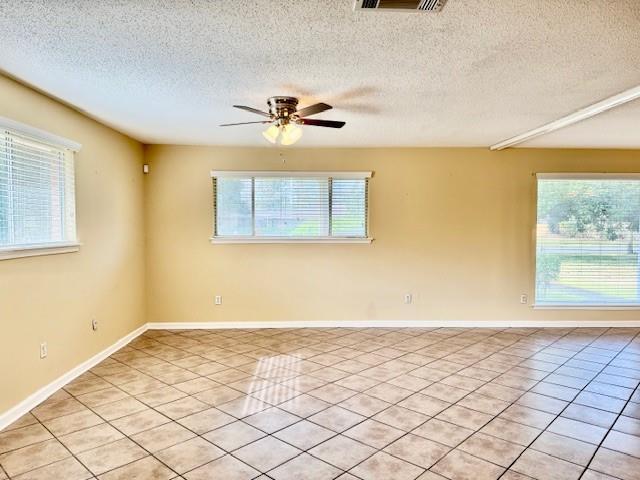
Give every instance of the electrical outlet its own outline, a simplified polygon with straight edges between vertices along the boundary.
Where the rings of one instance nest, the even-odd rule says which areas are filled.
[[[412,294],[410,293],[408,293],[404,295],[404,303],[407,304],[411,304],[412,302]]]
[[[216,295],[215,298],[215,305],[221,305],[222,303],[222,296],[218,295]]]
[[[91,322],[91,326],[93,331],[97,331],[98,329],[98,322],[94,317]]]
[[[528,302],[528,295],[526,294],[522,294],[520,297],[520,303],[523,304],[527,304]]]
[[[40,358],[42,359],[46,358],[48,354],[48,349],[47,344],[48,343],[44,342],[40,344]]]

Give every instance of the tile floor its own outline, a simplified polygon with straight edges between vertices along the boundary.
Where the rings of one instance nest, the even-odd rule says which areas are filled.
[[[155,479],[394,480],[535,479],[571,480],[640,479],[640,329],[452,329],[341,329],[150,331],[62,389],[0,434],[0,479]]]

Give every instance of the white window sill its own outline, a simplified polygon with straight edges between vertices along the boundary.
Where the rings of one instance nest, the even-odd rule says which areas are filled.
[[[630,305],[533,305],[533,309],[538,310],[640,310],[640,305],[635,305]]]
[[[3,260],[37,256],[62,254],[76,252],[80,249],[80,243],[66,243],[62,244],[51,244],[26,246],[11,248],[0,248],[0,261]]]
[[[209,241],[213,244],[304,244],[370,244],[374,239],[370,237],[360,238],[317,237],[230,237],[212,237]]]

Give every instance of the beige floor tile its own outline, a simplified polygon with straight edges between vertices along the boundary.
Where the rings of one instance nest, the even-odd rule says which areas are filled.
[[[197,393],[214,388],[220,385],[212,380],[202,377],[197,378],[189,380],[185,382],[182,382],[172,385],[173,387],[186,393],[191,395]]]
[[[229,455],[225,456],[206,464],[186,474],[185,477],[188,480],[206,480],[219,479],[248,480],[256,478],[259,474],[255,469]]]
[[[86,410],[86,407],[79,402],[74,397],[57,402],[45,403],[35,408],[31,412],[40,422]]]
[[[572,438],[545,431],[536,440],[531,446],[531,448],[548,454],[553,456],[576,464],[585,466],[588,464],[596,450],[596,445],[588,443]]]
[[[126,435],[130,436],[170,422],[171,420],[163,415],[153,410],[148,409],[113,421],[112,420],[111,424]]]
[[[72,382],[66,385],[64,388],[67,392],[74,396],[76,396],[111,387],[112,385],[108,382],[101,378],[96,377],[91,379],[77,382],[77,381]]]
[[[617,417],[617,414],[581,405],[571,404],[561,413],[561,417],[575,420],[587,423],[608,429],[613,425]]]
[[[118,468],[99,476],[99,480],[167,480],[175,478],[176,474],[171,470],[154,458],[149,456]]]
[[[628,454],[637,458],[640,458],[640,437],[633,435],[616,431],[610,431],[602,444],[602,447]]]
[[[38,423],[38,419],[35,418],[31,413],[27,413],[22,416],[4,429],[2,432],[5,433],[12,430],[24,427]]]
[[[61,460],[14,477],[15,480],[50,480],[54,479],[73,480],[86,480],[95,477],[83,466],[74,457],[70,457],[63,460]]]
[[[434,441],[454,448],[475,432],[469,429],[436,419],[431,419],[419,427],[413,430],[412,433]]]
[[[67,449],[57,440],[53,439],[32,445],[0,455],[0,465],[11,478],[18,475],[66,458],[71,456]]]
[[[106,420],[109,421],[149,409],[146,405],[132,397],[128,397],[121,400],[96,407],[92,410]]]
[[[456,425],[474,430],[478,430],[494,418],[493,416],[456,405],[453,405],[434,417],[440,420],[443,420]]]
[[[496,465],[480,459],[456,449],[450,452],[430,470],[452,480],[493,480],[498,479],[505,469]]]
[[[413,480],[421,474],[425,470],[421,468],[394,457],[384,452],[378,452],[352,469],[351,472],[358,477],[364,480],[376,480],[382,478],[400,480]]]
[[[136,395],[136,399],[151,407],[155,407],[172,402],[187,396],[187,394],[170,386],[165,386]]]
[[[409,374],[401,375],[395,378],[390,380],[386,383],[416,392],[417,392],[427,387],[432,384],[432,382]]]
[[[506,468],[521,454],[525,447],[514,443],[510,442],[478,432],[473,435],[459,445],[458,449],[475,456]]]
[[[603,448],[599,448],[596,453],[592,462],[588,467],[597,472],[604,473],[623,480],[637,480],[640,469],[640,459],[618,452]]]
[[[17,449],[53,438],[53,436],[40,424],[35,424],[16,429],[11,430],[4,432],[0,432],[0,454]]]
[[[272,405],[250,395],[244,395],[226,403],[220,404],[216,408],[239,419],[241,419],[260,412],[269,408],[271,408]]]
[[[237,458],[253,467],[261,472],[266,472],[284,463],[299,454],[300,450],[285,443],[273,437],[269,436],[247,445],[235,451],[233,455]]]
[[[90,410],[86,409],[79,412],[45,421],[43,423],[50,432],[56,436],[60,436],[87,428],[103,423],[103,419],[98,416]]]
[[[58,438],[73,454],[77,454],[83,451],[89,450],[124,438],[124,435],[109,424],[105,423],[59,437]]]
[[[462,389],[437,382],[431,385],[420,391],[420,393],[451,403],[454,403],[460,400],[469,393],[467,390]]]
[[[315,457],[320,459],[342,470],[347,470],[361,462],[376,452],[376,449],[368,446],[342,435],[339,435],[330,439],[311,449],[309,453]]]
[[[366,394],[357,394],[340,403],[339,406],[346,409],[367,417],[371,416],[385,409],[391,405],[390,403],[368,395]]]
[[[209,409],[211,407],[206,403],[202,402],[193,397],[186,397],[155,407],[155,410],[174,420],[180,419],[201,411]]]
[[[209,408],[209,409],[201,411],[185,417],[178,420],[178,423],[199,435],[201,435],[215,429],[235,421],[235,418],[215,408]]]
[[[613,430],[625,433],[632,435],[640,436],[640,420],[630,417],[620,416],[614,425]]]
[[[409,434],[388,445],[384,450],[393,456],[427,469],[429,468],[448,453],[450,448],[443,445],[413,434]]]
[[[93,392],[77,396],[76,399],[89,408],[93,408],[127,398],[128,394],[115,387],[108,387],[110,388],[103,389]]]
[[[450,406],[451,404],[445,401],[419,393],[416,393],[397,404],[400,406],[428,416],[435,416]]]
[[[405,432],[374,420],[369,419],[361,423],[344,432],[343,435],[361,442],[380,450],[405,434]]]
[[[265,436],[265,433],[255,428],[240,421],[236,421],[205,434],[204,438],[225,450],[230,452],[246,445]]]
[[[305,451],[336,435],[337,433],[305,420],[294,424],[274,434],[274,436],[304,451]]]
[[[355,425],[365,420],[365,417],[337,406],[333,406],[309,417],[308,420],[319,425],[336,432],[342,432]]]
[[[524,446],[528,446],[541,432],[541,430],[511,421],[495,418],[479,431],[483,433],[491,435],[498,438]]]
[[[558,418],[552,422],[548,428],[548,431],[595,444],[599,444],[607,433],[607,429],[586,423],[566,418]]]
[[[472,392],[456,404],[473,410],[492,415],[497,415],[510,406],[510,403],[505,401],[480,394],[476,392]]]
[[[275,432],[284,428],[301,420],[300,418],[279,408],[273,407],[258,413],[250,416],[243,419],[244,422],[269,434]]]
[[[582,467],[534,450],[527,449],[519,458],[510,469],[539,480],[577,480],[583,471]]]
[[[181,474],[194,469],[223,456],[224,451],[200,437],[196,437],[163,450],[159,451],[154,454],[155,457],[175,471]]]
[[[115,442],[101,446],[97,448],[83,452],[77,455],[78,460],[90,470],[94,475],[98,475],[127,464],[146,456],[146,452],[130,440],[125,438]]]
[[[318,459],[303,453],[282,465],[269,472],[269,476],[276,480],[334,480],[342,471]]]
[[[395,404],[415,393],[411,390],[387,383],[381,383],[363,392],[368,395],[389,403]]]
[[[554,415],[527,407],[514,404],[502,412],[499,416],[499,418],[516,422],[540,429],[544,429],[555,419]]]
[[[330,404],[309,395],[303,394],[278,405],[277,407],[302,418],[306,418],[331,406]]]
[[[309,391],[308,394],[326,402],[334,404],[341,402],[357,394],[359,392],[334,384],[329,384],[322,387]]]
[[[194,433],[175,422],[171,422],[131,436],[131,439],[148,451],[154,453],[197,436]]]
[[[209,405],[213,406],[220,405],[244,396],[243,393],[228,387],[222,385],[217,387],[194,394],[193,397]]]
[[[425,415],[394,405],[373,416],[373,419],[386,424],[405,431],[410,431],[427,421],[429,417]]]
[[[581,476],[581,480],[617,480],[616,478],[602,473],[591,470],[586,470],[582,477]]]

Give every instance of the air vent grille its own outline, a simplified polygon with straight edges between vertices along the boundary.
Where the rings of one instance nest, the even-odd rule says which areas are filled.
[[[356,10],[361,10],[372,11],[376,10],[387,11],[412,11],[435,12],[439,12],[443,7],[447,0],[356,0],[354,8]]]

